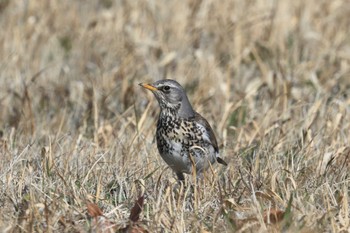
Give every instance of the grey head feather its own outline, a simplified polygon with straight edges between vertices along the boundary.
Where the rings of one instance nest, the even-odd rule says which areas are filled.
[[[165,80],[160,80],[155,82],[151,85],[158,89],[153,92],[158,101],[161,108],[161,111],[172,110],[181,118],[191,118],[195,116],[195,112],[192,107],[189,101],[185,91],[181,85],[177,81],[168,79],[163,79]]]

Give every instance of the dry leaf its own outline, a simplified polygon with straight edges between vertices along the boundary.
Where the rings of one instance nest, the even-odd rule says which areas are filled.
[[[142,196],[138,198],[138,199],[135,203],[132,209],[131,210],[129,219],[134,222],[137,222],[139,219],[140,213],[141,213],[144,202],[144,197],[142,194]]]
[[[142,227],[137,225],[133,226],[130,226],[127,232],[130,233],[148,233],[148,231]]]
[[[103,216],[103,212],[102,211],[97,205],[93,203],[87,202],[87,209],[88,213],[91,217],[95,217],[94,218],[99,216]]]
[[[278,209],[271,209],[264,212],[264,222],[266,223],[270,223],[275,224],[283,220],[285,212]]]

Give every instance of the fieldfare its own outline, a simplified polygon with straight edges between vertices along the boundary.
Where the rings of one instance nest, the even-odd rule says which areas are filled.
[[[194,111],[189,101],[184,89],[177,81],[166,79],[157,81],[152,84],[140,83],[139,85],[151,91],[158,101],[160,108],[160,112],[157,126],[156,137],[158,150],[161,156],[164,160],[173,170],[176,174],[179,180],[184,180],[184,173],[190,174],[193,172],[192,168],[195,167],[197,175],[199,175],[210,167],[216,161],[226,166],[227,164],[224,160],[219,157],[219,150],[215,136],[211,127],[207,121],[198,113]]]

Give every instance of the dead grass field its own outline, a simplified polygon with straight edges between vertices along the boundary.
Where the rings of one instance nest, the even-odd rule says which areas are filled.
[[[144,1],[111,0],[57,1],[0,0],[0,81],[0,232],[274,232],[350,232],[350,2],[345,0],[247,1],[236,0]],[[172,78],[184,85],[195,109],[207,118],[213,127],[221,147],[221,156],[229,163],[229,167],[214,166],[197,185],[189,175],[187,187],[178,186],[173,174],[158,155],[154,139],[158,108],[155,98],[136,84],[146,81],[151,82],[163,78]],[[139,197],[144,197],[141,210],[132,208]]]

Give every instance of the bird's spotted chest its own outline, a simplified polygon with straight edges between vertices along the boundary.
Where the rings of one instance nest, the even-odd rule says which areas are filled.
[[[158,121],[156,137],[157,141],[157,146],[160,154],[167,164],[171,167],[176,171],[186,172],[189,173],[191,168],[191,162],[189,158],[189,153],[194,156],[204,156],[199,153],[192,153],[194,149],[190,150],[194,146],[205,146],[203,139],[205,133],[203,128],[199,127],[193,120],[188,120],[167,115],[165,116],[161,116]]]
[[[175,118],[170,116],[167,116],[160,118],[157,125],[157,131],[156,135],[157,141],[157,146],[159,151],[162,156],[166,154],[173,154],[178,155],[183,154],[184,151],[186,146],[185,143],[185,137],[184,139],[183,134],[181,131],[181,121],[179,118]]]

